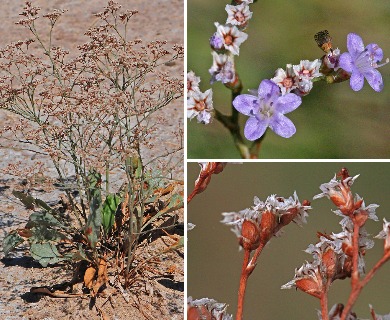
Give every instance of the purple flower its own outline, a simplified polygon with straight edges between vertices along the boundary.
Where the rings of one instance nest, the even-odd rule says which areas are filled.
[[[351,88],[355,91],[358,91],[362,89],[365,77],[369,84],[375,91],[380,92],[383,88],[383,81],[380,72],[375,69],[389,62],[387,58],[386,63],[379,65],[378,63],[383,59],[383,50],[376,44],[369,44],[365,48],[361,37],[354,33],[349,33],[347,37],[347,46],[349,53],[344,53],[340,56],[339,63],[339,67],[350,73],[351,73],[350,84]]]
[[[229,53],[227,54],[219,54],[212,50],[213,60],[213,64],[209,71],[212,76],[210,83],[212,84],[217,81],[220,81],[225,84],[234,82],[236,78],[236,75],[233,55]]]
[[[258,89],[258,96],[247,94],[243,94],[236,97],[233,102],[233,105],[239,112],[249,116],[245,126],[244,133],[245,136],[248,140],[253,141],[260,138],[269,126],[274,132],[282,137],[287,138],[291,137],[297,131],[291,120],[283,115],[294,110],[300,105],[302,101],[300,97],[292,93],[288,93],[282,96],[279,88],[275,83],[270,80],[262,80]]]
[[[210,39],[210,45],[213,50],[221,50],[223,48],[224,44],[223,39],[217,33],[214,33]]]

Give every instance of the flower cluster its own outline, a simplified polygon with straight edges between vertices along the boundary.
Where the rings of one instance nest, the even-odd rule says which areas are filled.
[[[240,246],[247,250],[255,250],[260,244],[264,246],[272,237],[280,235],[281,228],[293,221],[299,225],[306,223],[307,212],[310,208],[310,203],[306,200],[301,204],[295,191],[292,197],[286,198],[280,197],[276,195],[271,195],[263,202],[258,197],[254,197],[254,206],[237,212],[226,212],[222,214],[224,218],[221,222],[227,225],[232,226],[232,230],[239,240]]]
[[[366,207],[364,200],[358,195],[353,196],[351,189],[351,187],[359,175],[353,177],[349,176],[348,170],[344,168],[339,172],[340,180],[336,180],[336,175],[327,183],[321,184],[320,189],[323,192],[313,197],[314,200],[322,197],[326,197],[332,201],[338,208],[334,213],[344,218],[340,223],[344,229],[352,229],[354,223],[359,223],[360,228],[364,225],[367,219],[378,221],[378,217],[376,216],[375,211],[379,206],[376,204],[371,204]]]
[[[228,15],[226,22],[223,26],[216,21],[215,24],[217,30],[210,39],[210,44],[212,49],[213,63],[209,71],[211,75],[210,84],[219,81],[229,87],[234,87],[238,82],[238,76],[235,69],[234,56],[239,54],[239,46],[247,39],[248,35],[242,31],[247,27],[249,19],[253,16],[249,9],[249,4],[254,1],[247,1],[241,1],[236,5],[226,5],[225,9]],[[194,72],[190,71],[187,75],[187,118],[192,119],[196,117],[198,122],[204,124],[209,124],[211,121],[213,107],[212,94],[212,90],[210,89],[203,93],[199,89],[200,78],[195,76]]]
[[[353,247],[352,240],[353,232],[345,228],[341,233],[328,235],[320,234],[320,241],[314,245],[312,243],[305,251],[313,256],[313,263],[306,262],[300,268],[295,270],[295,274],[294,279],[282,286],[282,289],[287,289],[295,287],[315,297],[320,298],[323,292],[327,291],[332,282],[338,279],[344,279],[351,276],[353,269],[352,257]],[[369,238],[364,228],[361,228],[359,232],[359,245],[358,268],[360,274],[365,273],[365,263],[363,257],[366,251],[374,246],[374,242]]]
[[[326,234],[318,233],[319,239],[318,243],[309,245],[306,252],[312,255],[313,261],[304,263],[300,268],[295,270],[294,279],[282,286],[282,289],[289,289],[295,287],[323,301],[327,294],[332,283],[339,279],[352,278],[352,290],[351,295],[345,310],[342,304],[334,305],[330,311],[327,318],[332,319],[357,319],[356,315],[350,311],[354,301],[351,297],[357,297],[363,287],[372,277],[374,273],[384,262],[390,258],[390,225],[384,218],[383,229],[375,238],[384,239],[384,255],[362,281],[360,277],[366,272],[364,258],[366,251],[374,246],[374,242],[366,231],[364,226],[367,219],[378,221],[375,211],[379,205],[373,204],[366,206],[363,200],[360,196],[352,194],[351,187],[358,176],[350,177],[347,169],[343,168],[338,174],[341,178],[337,181],[336,176],[327,183],[322,184],[320,188],[322,192],[313,198],[328,197],[338,208],[335,213],[343,218],[340,223],[342,231],[338,233]],[[324,318],[327,314],[323,308],[319,318]],[[382,316],[376,317],[375,312],[371,310],[374,319],[382,319]]]
[[[247,40],[248,35],[242,31],[247,27],[249,20],[252,16],[252,13],[249,9],[249,5],[250,1],[242,1],[236,5],[226,5],[225,9],[228,15],[226,22],[223,26],[217,22],[215,24],[217,30],[210,39],[210,45],[212,49],[213,60],[213,64],[209,71],[212,77],[211,80],[211,84],[216,81],[220,81],[228,87],[233,87],[238,80],[238,75],[236,74],[234,62],[234,56],[239,54],[239,48],[242,43]]]
[[[286,70],[280,68],[276,70],[275,75],[271,80],[263,80],[260,84],[257,97],[252,94],[242,94],[235,98],[233,105],[239,113],[249,116],[244,129],[244,135],[248,140],[253,141],[261,138],[268,127],[281,137],[289,138],[295,134],[296,130],[295,126],[291,120],[283,115],[289,113],[299,107],[302,101],[301,96],[307,95],[313,87],[313,82],[316,78],[323,77],[320,71],[321,63],[317,58],[315,61],[302,60],[299,65],[295,65],[287,64]]]
[[[232,315],[227,314],[226,311],[228,305],[225,303],[220,303],[213,299],[205,298],[193,300],[192,297],[188,297],[187,302],[187,319],[189,320],[208,319],[229,320],[233,319]]]
[[[348,52],[341,54],[339,49],[333,50],[329,33],[325,30],[316,34],[315,38],[318,44],[326,53],[321,60],[316,58],[314,61],[302,60],[299,65],[287,64],[286,70],[280,68],[276,70],[275,75],[271,80],[279,87],[279,92],[275,92],[269,84],[266,91],[260,89],[266,80],[262,81],[259,87],[258,97],[247,94],[239,95],[233,102],[233,106],[242,114],[249,116],[245,126],[244,133],[245,137],[251,141],[261,138],[268,127],[281,137],[289,138],[296,133],[295,125],[283,115],[294,110],[302,103],[299,97],[309,94],[313,87],[314,82],[327,76],[326,81],[330,83],[344,81],[350,79],[350,86],[355,91],[362,89],[365,77],[373,90],[380,92],[383,88],[383,82],[381,74],[376,69],[389,62],[388,58],[385,63],[379,64],[383,57],[383,50],[376,44],[370,44],[365,47],[360,36],[354,33],[348,34],[347,39]],[[290,95],[288,99],[282,106],[276,103],[276,98]],[[294,99],[291,94],[298,95]]]
[[[194,72],[191,71],[187,73],[187,118],[192,119],[196,117],[198,121],[203,124],[208,124],[211,120],[211,112],[213,109],[212,93],[212,89],[208,89],[205,93],[201,92],[199,88],[200,78],[196,76]]]

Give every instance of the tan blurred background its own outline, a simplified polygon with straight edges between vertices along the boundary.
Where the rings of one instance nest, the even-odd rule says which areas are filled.
[[[319,188],[320,184],[327,182],[344,166],[348,168],[351,175],[361,174],[353,186],[353,192],[362,196],[367,204],[376,203],[380,205],[376,212],[380,222],[369,221],[365,226],[371,235],[377,235],[382,228],[383,217],[390,221],[390,163],[343,163],[260,163],[228,164],[223,172],[213,176],[206,191],[196,196],[188,207],[188,221],[196,225],[195,229],[188,232],[188,295],[194,298],[209,297],[229,304],[229,312],[235,314],[237,302],[237,294],[243,254],[238,251],[238,244],[235,236],[228,226],[221,224],[222,212],[238,211],[251,206],[255,195],[262,200],[272,194],[288,197],[296,190],[301,203],[304,199],[311,200],[313,209],[309,212],[308,224],[302,228],[294,224],[288,225],[282,237],[272,239],[259,258],[258,265],[249,279],[243,319],[273,319],[310,320],[317,319],[316,309],[320,308],[318,300],[300,291],[291,290],[280,290],[281,286],[293,278],[295,268],[299,268],[306,260],[311,261],[311,255],[303,252],[310,243],[316,243],[316,231],[329,233],[342,231],[339,225],[340,218],[330,211],[336,208],[330,201],[324,198],[312,201],[313,196],[321,192]],[[354,308],[360,319],[370,319],[368,303],[372,304],[378,314],[390,313],[389,299],[390,295],[390,263],[387,263],[363,291]],[[333,282],[329,296],[329,307],[338,302],[345,303],[349,294],[350,280]],[[376,239],[374,248],[367,251],[366,260],[367,271],[380,258],[383,248],[383,241]],[[188,192],[192,191],[194,182],[199,173],[198,163],[188,163]]]

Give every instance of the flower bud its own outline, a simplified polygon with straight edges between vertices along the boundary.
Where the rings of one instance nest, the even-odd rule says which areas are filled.
[[[254,250],[258,248],[260,244],[260,231],[257,225],[251,221],[249,220],[245,220],[242,225],[242,229],[241,232],[242,237],[240,239],[240,245],[246,250],[250,250],[250,251]]]
[[[277,218],[277,217],[273,212],[269,211],[265,211],[262,215],[260,225],[260,242],[264,244],[266,244],[271,238],[274,234],[277,226],[278,225]]]
[[[322,263],[325,268],[325,272],[328,279],[333,279],[337,271],[337,256],[332,247],[327,247],[324,252],[322,256]]]
[[[187,310],[187,319],[190,320],[212,320],[212,316],[210,312],[207,310],[206,306],[189,306]]]
[[[303,278],[295,281],[295,286],[304,292],[309,294],[317,298],[320,298],[322,292],[321,287],[317,281],[310,277],[306,277],[308,278]]]

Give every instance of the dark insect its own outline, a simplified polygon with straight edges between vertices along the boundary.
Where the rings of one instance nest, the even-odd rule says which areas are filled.
[[[319,32],[314,35],[314,38],[318,46],[327,54],[333,52],[332,43],[332,39],[327,30],[324,30]]]

